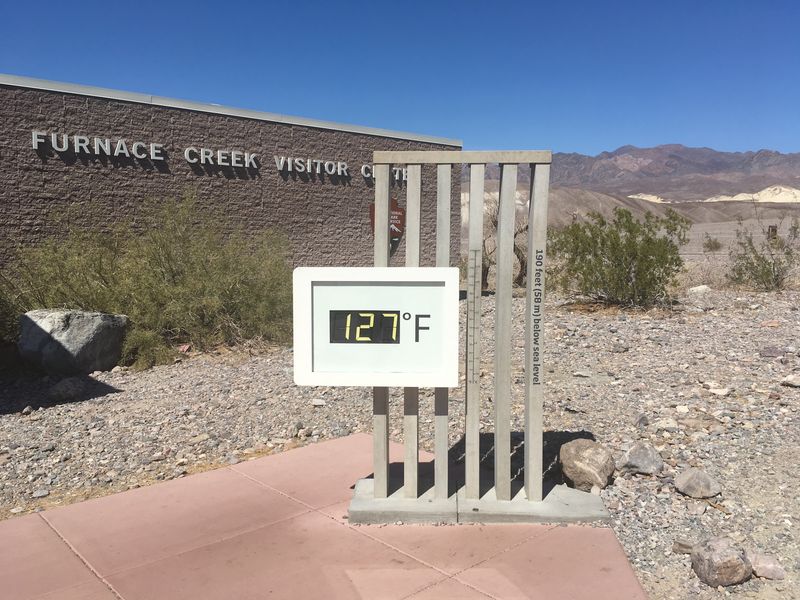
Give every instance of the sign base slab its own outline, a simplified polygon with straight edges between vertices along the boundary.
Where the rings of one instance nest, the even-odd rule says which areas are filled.
[[[562,485],[556,485],[541,502],[529,502],[523,488],[510,500],[497,500],[494,488],[490,489],[480,500],[466,498],[464,488],[460,489],[457,496],[458,510],[458,522],[471,523],[535,523],[584,522],[610,519],[610,515],[599,496]]]
[[[408,498],[403,495],[404,491],[402,486],[386,498],[374,499],[374,479],[361,479],[356,483],[353,497],[349,506],[348,515],[348,523],[365,524],[379,524],[394,523],[398,521],[405,523],[456,523],[458,512],[456,494],[446,499],[435,499],[433,488],[429,489],[418,498]]]
[[[418,498],[405,498],[402,485],[387,498],[375,499],[373,479],[361,479],[356,483],[354,494],[349,506],[349,522],[354,524],[421,523],[539,523],[586,522],[610,519],[610,515],[599,496],[561,485],[555,486],[541,502],[529,502],[523,489],[510,501],[497,500],[493,487],[479,499],[466,499],[464,487],[446,499],[434,499],[432,487]]]

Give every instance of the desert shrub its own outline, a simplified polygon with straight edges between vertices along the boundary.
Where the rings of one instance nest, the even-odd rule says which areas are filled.
[[[756,242],[751,231],[743,226],[741,221],[736,233],[736,238],[730,249],[730,268],[727,276],[730,281],[736,284],[748,285],[762,291],[771,291],[783,289],[800,263],[800,222],[796,216],[784,235],[780,235],[781,226],[776,227],[772,236],[762,225],[762,241]]]
[[[702,247],[704,253],[712,253],[719,252],[723,248],[723,244],[715,237],[710,236],[707,231],[704,236]]]
[[[18,317],[14,308],[6,297],[0,295],[0,344],[5,343],[13,342],[17,339],[18,331],[18,325],[17,321]]]
[[[488,290],[490,283],[490,269],[496,269],[497,239],[497,233],[499,221],[499,198],[490,197],[485,199],[484,222],[484,235],[482,249],[482,287]],[[524,287],[527,273],[527,245],[528,223],[527,217],[520,214],[517,210],[515,205],[515,217],[512,246],[515,261],[512,285],[516,287]]]
[[[566,292],[575,292],[606,303],[627,305],[646,306],[665,301],[668,296],[667,290],[682,267],[683,262],[679,254],[679,247],[687,242],[687,235],[690,225],[687,219],[669,209],[663,218],[647,213],[642,221],[635,219],[629,210],[617,207],[611,220],[596,212],[590,213],[585,220],[577,220],[562,229],[550,229],[548,248],[553,264],[549,274],[553,281]]]
[[[189,343],[200,349],[256,338],[279,342],[287,340],[291,332],[291,273],[287,261],[287,239],[278,233],[266,232],[258,237],[247,237],[240,231],[224,231],[220,216],[207,209],[201,209],[192,198],[157,205],[148,204],[136,221],[106,232],[71,229],[63,239],[52,239],[38,246],[20,249],[14,262],[0,280],[0,295],[20,313],[35,308],[67,308],[127,314],[131,321],[131,328],[125,342],[124,360],[141,368],[169,360],[174,344]]]
[[[701,256],[684,257],[684,267],[677,277],[674,289],[669,290],[679,294],[685,294],[688,289],[701,285],[707,285],[715,289],[724,289],[730,286],[730,282],[727,278],[728,262],[727,256],[723,255],[706,253]]]

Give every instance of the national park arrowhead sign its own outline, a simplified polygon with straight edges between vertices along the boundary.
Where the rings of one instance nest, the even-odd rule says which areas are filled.
[[[406,216],[405,209],[400,207],[396,198],[392,198],[390,206],[389,233],[390,241],[396,243],[401,239],[405,229],[406,221]],[[374,232],[375,222],[375,207],[374,203],[370,203],[370,217],[371,231]]]

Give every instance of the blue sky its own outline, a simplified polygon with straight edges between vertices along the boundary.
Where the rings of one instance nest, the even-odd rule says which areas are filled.
[[[624,1],[616,2],[438,2],[434,0],[393,2],[207,2],[3,1],[0,23],[0,72],[134,91],[281,113],[462,139],[467,149],[539,149],[594,154],[628,144],[640,146],[674,143],[733,151],[765,149],[800,152],[800,3],[789,0]]]

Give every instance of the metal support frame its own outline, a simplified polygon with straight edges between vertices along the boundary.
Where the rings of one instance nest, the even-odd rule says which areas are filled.
[[[494,474],[493,501],[513,503],[511,484],[511,361],[513,248],[516,217],[516,194],[519,164],[529,164],[531,169],[528,239],[527,293],[525,335],[525,436],[524,455],[525,471],[524,492],[527,500],[537,504],[542,501],[543,433],[542,429],[543,381],[542,354],[544,281],[546,251],[547,209],[551,155],[549,151],[475,152],[445,151],[374,152],[375,198],[375,266],[389,266],[389,173],[391,165],[407,165],[406,267],[420,265],[421,164],[435,164],[437,168],[436,266],[450,266],[451,178],[453,164],[469,164],[469,220],[465,373],[466,386],[465,465],[463,496],[466,502],[481,502],[480,473],[480,414],[482,253],[484,240],[484,185],[486,164],[499,163],[502,170],[498,209],[494,383]],[[419,388],[404,388],[403,426],[405,442],[403,499],[414,500],[419,496],[418,467]],[[388,388],[373,388],[374,459],[374,499],[388,498]],[[448,499],[448,389],[438,387],[434,393],[435,466],[433,499]]]

